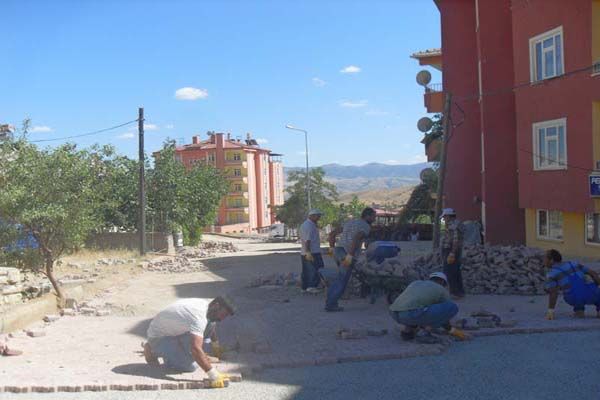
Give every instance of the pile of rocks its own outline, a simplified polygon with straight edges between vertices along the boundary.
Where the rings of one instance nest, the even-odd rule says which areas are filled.
[[[109,305],[95,300],[81,302],[79,305],[76,300],[72,299],[67,299],[66,301],[65,308],[61,312],[61,316],[75,316],[79,315],[90,316],[107,316],[111,314],[111,310]],[[57,316],[46,316],[45,321],[48,322],[52,322],[57,319]]]
[[[206,266],[198,259],[190,258],[182,256],[165,256],[150,261],[142,262],[140,265],[144,270],[152,272],[169,273],[187,273],[203,271],[207,270]]]
[[[22,293],[25,288],[22,284],[22,278],[20,270],[16,268],[6,267],[0,267],[0,305],[5,305],[16,304],[22,302],[23,297]]]
[[[275,286],[296,286],[300,285],[300,277],[295,273],[290,272],[285,274],[273,274],[265,276],[259,276],[255,278],[249,283],[248,287]]]
[[[195,247],[184,246],[178,250],[178,255],[183,256],[189,258],[206,258],[215,256],[218,253],[232,253],[240,251],[233,243],[229,242],[222,242],[206,241],[201,243]]]
[[[470,294],[498,294],[502,295],[513,294],[527,295],[544,294],[545,271],[543,265],[543,258],[544,254],[542,250],[520,246],[491,246],[477,245],[464,248],[462,259],[462,271],[465,288]],[[425,279],[432,272],[442,270],[442,264],[439,254],[432,253],[426,256],[422,256],[410,262],[402,261],[401,257],[387,259],[382,263],[368,262],[364,257],[358,260],[357,266],[359,270],[371,275],[389,276],[406,286],[416,279]]]
[[[136,262],[135,259],[126,259],[128,260],[115,258],[114,259],[108,258],[104,258],[96,261],[95,265],[100,266],[113,266],[120,265],[133,264]]]

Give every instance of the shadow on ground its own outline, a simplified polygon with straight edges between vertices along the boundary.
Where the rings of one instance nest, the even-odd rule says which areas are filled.
[[[157,379],[181,382],[194,382],[195,380],[178,377],[178,372],[159,366],[152,366],[145,363],[132,363],[128,364],[120,365],[112,369],[112,372],[123,375],[146,377]]]

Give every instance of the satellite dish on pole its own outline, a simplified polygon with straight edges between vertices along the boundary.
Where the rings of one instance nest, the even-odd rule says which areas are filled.
[[[422,70],[417,74],[416,79],[417,83],[422,86],[427,86],[431,81],[432,77],[430,72],[426,70]]]
[[[418,120],[417,126],[418,130],[424,133],[430,131],[434,124],[432,120],[428,117],[424,117]]]
[[[432,177],[437,173],[432,168],[426,168],[421,171],[420,176],[421,181],[424,182],[428,177]]]

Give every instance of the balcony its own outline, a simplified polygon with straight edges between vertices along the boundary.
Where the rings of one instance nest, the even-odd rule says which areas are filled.
[[[247,161],[241,160],[229,159],[225,159],[224,164],[230,166],[241,166],[241,168],[246,169],[248,168]]]
[[[249,193],[246,191],[237,191],[233,190],[227,194],[229,195],[227,196],[236,197],[243,197],[244,199],[248,199],[249,197]]]
[[[444,94],[442,84],[430,84],[425,87],[424,104],[426,108],[428,113],[439,113],[443,112],[444,104]]]
[[[241,176],[229,175],[229,174],[224,177],[227,179],[233,181],[238,181],[246,185],[248,184],[248,178],[245,176]]]

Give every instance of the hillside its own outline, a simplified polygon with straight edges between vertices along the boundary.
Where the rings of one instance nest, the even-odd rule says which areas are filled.
[[[346,166],[338,164],[327,164],[320,167],[324,169],[326,176],[326,180],[336,185],[337,189],[340,194],[370,191],[375,191],[383,189],[394,189],[409,186],[413,186],[420,183],[419,173],[430,165],[426,163],[422,163],[410,165],[391,165],[379,163],[370,163],[359,166]],[[300,170],[303,168],[285,168],[286,177],[290,171]]]
[[[340,196],[339,203],[349,203],[355,195],[357,196],[360,201],[368,205],[377,204],[381,205],[388,204],[403,205],[407,203],[414,188],[414,186],[405,186],[405,187],[390,189],[378,189],[365,191],[354,193],[346,193]]]

